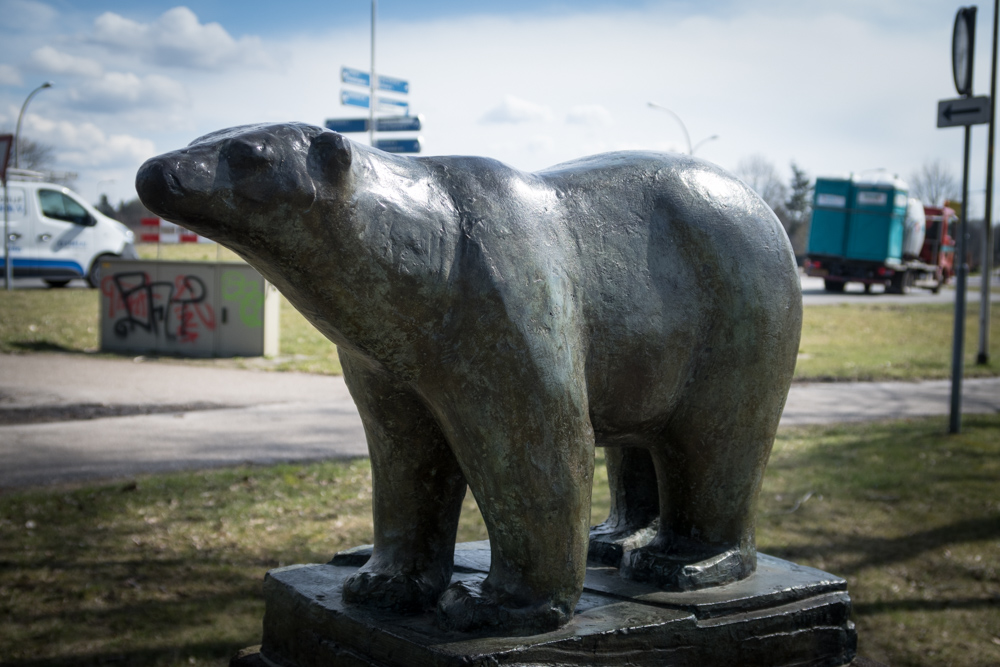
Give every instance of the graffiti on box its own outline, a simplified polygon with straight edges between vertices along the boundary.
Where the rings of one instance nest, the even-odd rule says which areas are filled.
[[[222,294],[224,299],[228,301],[236,301],[239,306],[239,316],[242,323],[246,326],[252,328],[258,328],[262,326],[262,311],[264,300],[264,294],[258,281],[247,280],[243,273],[236,271],[227,271],[222,274]]]
[[[124,272],[106,276],[102,280],[102,292],[108,299],[109,308],[108,317],[114,321],[112,330],[117,338],[124,339],[139,331],[176,343],[195,343],[203,331],[214,331],[216,327],[215,311],[207,300],[208,293],[204,281],[195,275],[176,275],[173,281],[151,281],[148,272]]]

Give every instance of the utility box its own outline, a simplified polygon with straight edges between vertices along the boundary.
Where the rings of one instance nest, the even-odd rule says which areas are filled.
[[[162,354],[195,357],[276,356],[279,351],[279,293],[252,266],[236,263],[224,263],[109,259],[101,262],[101,281],[100,326],[102,351],[147,354]]]

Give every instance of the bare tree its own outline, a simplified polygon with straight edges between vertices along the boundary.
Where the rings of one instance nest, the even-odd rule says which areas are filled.
[[[740,160],[735,169],[735,174],[764,200],[787,228],[787,217],[786,203],[789,194],[788,189],[772,163],[759,153]]]
[[[51,145],[36,141],[22,135],[18,142],[18,168],[36,171],[43,171],[50,170],[55,164],[55,148]],[[6,128],[0,128],[0,134],[13,134],[13,130]],[[11,146],[11,166],[13,166],[13,159],[14,147]]]
[[[957,200],[960,195],[958,181],[947,165],[940,159],[924,162],[919,170],[912,172],[909,179],[910,195],[919,199],[926,205],[941,206],[948,199]]]

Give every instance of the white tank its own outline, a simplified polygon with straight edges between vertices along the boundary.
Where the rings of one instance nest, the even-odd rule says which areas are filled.
[[[926,230],[926,222],[923,204],[916,198],[908,198],[907,211],[904,223],[903,248],[903,258],[912,259],[918,257],[924,243]]]

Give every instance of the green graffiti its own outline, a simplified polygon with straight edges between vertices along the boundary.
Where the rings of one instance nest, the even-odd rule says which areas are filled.
[[[225,271],[222,276],[222,284],[223,298],[228,301],[235,301],[239,303],[239,318],[246,327],[257,328],[262,327],[262,312],[264,296],[260,285],[255,281],[248,281],[240,271]]]

